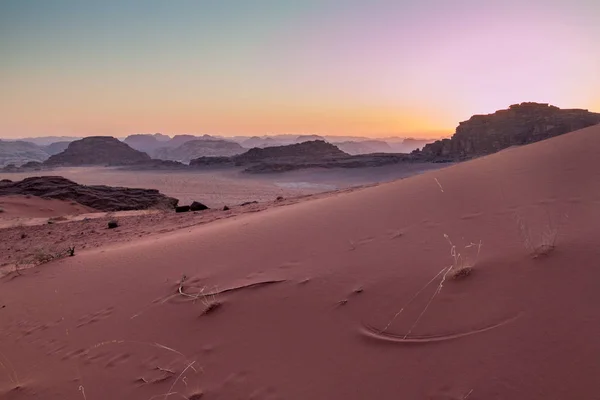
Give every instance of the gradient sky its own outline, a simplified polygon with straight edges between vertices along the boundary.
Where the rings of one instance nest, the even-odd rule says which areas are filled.
[[[453,131],[458,122],[478,113],[488,113],[522,101],[548,102],[561,107],[577,107],[600,111],[600,0],[245,0],[0,0],[0,137],[59,135],[83,136],[96,134],[122,136],[134,133],[262,134],[303,133],[379,136],[409,134],[418,137],[436,137]]]

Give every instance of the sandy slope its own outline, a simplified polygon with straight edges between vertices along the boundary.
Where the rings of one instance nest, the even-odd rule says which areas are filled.
[[[0,283],[0,397],[11,399],[379,399],[595,399],[600,366],[599,270],[600,168],[596,157],[600,146],[600,127],[596,127],[389,184],[218,221],[210,224],[89,252],[28,271],[26,275]],[[463,247],[471,242],[484,243],[474,272],[462,280],[448,279],[441,285],[441,272],[452,263],[446,234],[464,256],[475,249]],[[527,231],[533,246],[540,245],[547,226],[558,231],[555,250],[535,260],[524,244]],[[226,291],[215,296],[222,305],[203,316],[204,304],[214,297],[193,299],[176,293],[183,273],[187,276],[181,292],[196,294],[202,289]]]
[[[93,212],[93,209],[74,202],[52,199],[46,199],[33,196],[25,196],[15,195],[13,196],[0,196],[0,207],[3,211],[0,214],[0,226],[17,221],[34,218],[45,218],[58,217]]]

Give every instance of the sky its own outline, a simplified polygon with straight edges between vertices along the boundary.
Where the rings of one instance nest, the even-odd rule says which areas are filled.
[[[138,133],[245,135],[288,134],[437,137],[448,136],[459,123],[474,114],[490,113],[524,101],[537,101],[568,108],[600,109],[600,0],[156,0],[0,0],[0,137],[118,135]]]

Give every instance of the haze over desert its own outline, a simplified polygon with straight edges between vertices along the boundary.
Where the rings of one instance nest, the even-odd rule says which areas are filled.
[[[0,46],[2,50],[0,112],[0,400],[243,400],[548,400],[597,399],[600,371],[600,269],[600,87],[596,38],[600,37],[600,7],[588,1],[353,1],[258,2],[237,0],[214,2],[11,0],[0,3]]]

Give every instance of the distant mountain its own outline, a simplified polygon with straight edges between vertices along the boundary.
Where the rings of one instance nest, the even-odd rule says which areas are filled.
[[[386,142],[378,140],[367,140],[363,141],[347,141],[338,143],[334,142],[332,143],[335,145],[341,150],[349,154],[354,155],[362,154],[383,153],[389,153],[394,152],[391,146]]]
[[[409,153],[417,149],[421,149],[426,145],[435,141],[435,139],[422,139],[406,138],[400,143],[391,143],[390,145],[395,152],[404,153]]]
[[[45,151],[49,156],[57,154],[62,152],[67,149],[68,145],[72,142],[70,141],[62,141],[60,142],[56,142],[49,144],[51,145],[43,146],[41,147],[43,151]]]
[[[322,141],[326,141],[327,140],[323,137],[318,135],[299,135],[301,136],[297,136],[294,141],[296,143],[301,143],[309,141],[314,141],[318,140]]]
[[[46,136],[42,137],[33,137],[18,139],[24,141],[30,142],[39,146],[47,146],[53,143],[58,142],[70,142],[81,139],[83,137],[60,136]]]
[[[22,141],[8,141],[0,140],[0,167],[1,167],[11,164],[18,166],[30,161],[36,161],[40,162],[45,160],[48,158],[48,154],[39,147],[33,143]]]
[[[421,151],[412,152],[424,159],[434,159],[462,160],[493,153],[512,146],[524,145],[567,133],[600,123],[600,114],[580,109],[562,109],[547,104],[533,103],[522,103],[509,106],[509,109],[497,111],[493,114],[472,116],[468,121],[461,122],[457,128],[455,134],[449,139],[439,140],[425,146]]]
[[[255,136],[248,139],[241,141],[242,146],[249,149],[254,148],[262,148],[285,145],[283,143],[278,141],[273,138],[269,137],[261,137]]]
[[[173,148],[165,147],[158,149],[154,152],[154,157],[163,160],[170,160],[183,162],[187,163],[194,159],[201,157],[218,157],[225,156],[227,157],[243,153],[247,150],[239,144],[231,141],[204,138],[200,139],[196,138],[195,140],[186,141],[178,147]]]
[[[184,135],[176,135],[170,140],[164,143],[163,147],[168,147],[173,148],[177,147],[188,141],[200,139],[200,137],[193,135],[186,134]]]
[[[135,150],[126,144],[113,137],[105,136],[94,136],[71,142],[65,151],[50,157],[44,164],[47,166],[57,166],[68,165],[72,166],[87,165],[124,165],[149,160],[151,159],[146,153]]]
[[[145,152],[151,156],[155,150],[165,145],[165,143],[172,139],[169,136],[158,133],[154,134],[136,134],[128,136],[122,141],[127,144],[134,149],[140,151]]]

